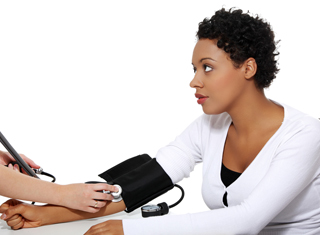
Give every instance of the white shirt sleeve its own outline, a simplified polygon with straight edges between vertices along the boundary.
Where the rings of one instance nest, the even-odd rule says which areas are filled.
[[[272,160],[271,164],[267,173],[258,185],[252,192],[248,198],[238,205],[226,208],[217,209],[199,213],[181,215],[156,217],[133,220],[123,220],[124,235],[145,235],[149,234],[158,235],[192,235],[199,234],[203,235],[224,234],[257,234],[295,198],[319,175],[320,163],[320,125],[316,124],[317,126],[311,125],[299,130],[279,146]],[[180,140],[170,148],[172,151],[173,156],[168,149],[160,150],[160,155],[168,155],[167,159],[160,157],[159,164],[170,165],[177,169],[166,169],[171,178],[172,174],[174,183],[187,175],[200,157],[199,141],[189,141],[190,134],[183,134]],[[189,128],[189,133],[197,134],[197,123]],[[170,164],[165,162],[170,160]],[[188,161],[184,165],[183,161]],[[176,153],[178,157],[174,156]]]
[[[196,164],[202,161],[200,144],[201,142],[201,126],[203,121],[204,115],[197,119],[181,134],[172,142],[168,145],[164,147],[159,150],[156,156],[157,162],[161,165],[164,170],[170,177],[173,183],[176,183],[182,180],[183,178],[188,177],[193,170]]]

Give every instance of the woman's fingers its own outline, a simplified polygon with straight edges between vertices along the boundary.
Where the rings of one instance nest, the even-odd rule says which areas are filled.
[[[17,215],[22,214],[24,211],[25,210],[24,205],[23,203],[19,204],[15,204],[15,202],[8,202],[11,203],[10,207],[4,212],[1,218],[7,221],[11,220],[12,217],[15,218],[14,216]]]
[[[17,205],[22,203],[22,202],[15,199],[10,199],[8,200],[0,206],[0,213],[3,213],[7,211],[9,207]]]
[[[30,168],[34,168],[37,169],[41,167],[35,163],[34,162],[34,161],[30,159],[23,154],[19,154],[28,165],[32,167]]]
[[[112,185],[110,185],[106,183],[98,183],[96,184],[92,184],[93,189],[96,191],[105,190],[105,191],[118,192],[118,188]]]
[[[1,208],[6,209],[3,213],[1,217],[1,219],[5,220],[10,227],[15,230],[18,229],[22,228],[24,225],[25,219],[19,214],[23,212],[23,206],[19,205],[22,203],[16,200],[9,200],[1,206]]]
[[[122,222],[121,220],[110,220],[93,226],[84,234],[87,235],[124,235],[123,229]]]
[[[107,205],[107,202],[106,201],[92,200],[92,202],[90,202],[90,206],[84,211],[91,213],[95,213],[98,212],[101,208]]]
[[[113,200],[114,198],[111,192],[118,191],[118,188],[112,185],[109,185],[105,183],[100,183],[96,184],[88,183],[84,184],[79,183],[75,184],[65,185],[61,186],[61,194],[64,195],[61,199],[60,205],[62,205],[70,208],[84,211],[92,213],[98,212],[100,208],[105,207],[107,203]],[[111,193],[106,193],[110,191]]]
[[[13,216],[6,221],[8,225],[9,226],[13,229],[15,230],[18,229],[22,228],[24,224],[24,220],[25,221],[22,216],[16,214],[16,215]]]
[[[93,203],[92,207],[95,208],[101,208],[105,206],[106,206],[107,202],[106,201],[94,200],[93,200],[92,204]]]
[[[25,223],[25,219],[21,217],[20,216],[21,220],[18,224],[17,224],[13,226],[8,225],[14,230],[18,230],[17,229],[23,228],[23,227]]]
[[[90,207],[97,208],[101,208],[105,206],[106,206],[107,202],[106,201],[94,200],[93,199],[92,206]]]
[[[113,200],[114,198],[111,193],[119,191],[118,190],[118,188],[112,185],[111,185],[104,183],[99,183],[97,184],[87,184],[87,193],[88,191],[91,192],[87,195],[91,195],[91,198],[96,200],[109,201]],[[109,192],[111,192],[110,193],[106,193]],[[101,206],[102,207],[105,205]]]
[[[93,199],[105,201],[110,201],[114,199],[114,198],[111,194],[100,192],[94,192],[92,196]]]
[[[20,172],[20,168],[18,164],[15,164],[13,167],[14,170]]]

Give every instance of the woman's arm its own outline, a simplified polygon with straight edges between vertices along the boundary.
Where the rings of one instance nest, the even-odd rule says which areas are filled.
[[[309,126],[295,127],[291,134],[284,132],[286,137],[280,143],[268,168],[268,171],[259,183],[252,191],[249,196],[238,205],[192,214],[179,215],[148,218],[147,223],[145,219],[128,220],[126,219],[122,221],[125,235],[143,235],[148,234],[159,235],[164,234],[169,235],[218,234],[257,234],[271,221],[281,212],[312,182],[319,177],[320,161],[320,123],[316,122]],[[297,227],[309,215],[303,211],[304,214],[300,214],[295,217],[300,219],[300,221],[296,220],[288,221],[287,224],[293,223],[292,229],[295,222]],[[288,217],[294,218],[291,213],[295,213],[293,208],[288,208]],[[303,200],[310,200],[310,206],[318,201],[312,202],[313,199],[309,197]],[[308,224],[317,226],[318,221],[316,219]],[[163,156],[161,157],[169,162],[171,158]],[[307,226],[303,227],[299,226],[306,231],[311,228]],[[174,165],[179,169],[180,165]],[[312,213],[317,213],[315,209]]]
[[[106,205],[105,200],[112,200],[114,198],[109,194],[97,192],[102,190],[111,191],[117,191],[117,188],[111,185],[105,184],[77,184],[61,185],[41,180],[22,174],[19,172],[0,165],[0,195],[10,198],[47,203],[65,206],[75,209],[82,210],[88,212],[97,212],[102,207]],[[96,202],[94,199],[104,200],[105,201],[99,201],[97,208],[93,208]]]
[[[28,204],[23,203],[16,200],[10,200],[0,206],[0,214],[2,211],[3,215],[0,218],[5,220],[12,229],[26,228],[37,227],[52,224],[66,222],[91,218],[103,216],[113,214],[124,210],[126,207],[123,201],[115,203],[111,202],[107,202],[106,206],[100,209],[100,211],[96,213],[89,213],[81,211],[71,209],[64,207],[52,205],[36,206]]]

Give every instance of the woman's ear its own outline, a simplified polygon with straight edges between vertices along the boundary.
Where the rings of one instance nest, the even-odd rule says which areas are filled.
[[[257,69],[257,65],[255,60],[254,58],[250,58],[246,60],[243,65],[245,66],[245,78],[248,80],[252,78],[253,78],[256,73]]]

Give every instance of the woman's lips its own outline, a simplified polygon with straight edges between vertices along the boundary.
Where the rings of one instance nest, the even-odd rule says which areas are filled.
[[[195,94],[195,97],[198,98],[197,103],[199,104],[203,104],[208,98],[209,97],[199,94]]]
[[[198,104],[202,104],[209,98],[205,97],[203,98],[199,98],[197,101]]]

